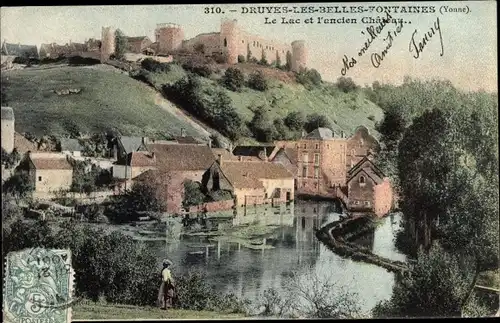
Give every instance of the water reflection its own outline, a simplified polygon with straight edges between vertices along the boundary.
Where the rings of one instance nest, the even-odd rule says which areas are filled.
[[[236,225],[246,224],[255,225],[274,225],[279,227],[274,233],[265,237],[265,244],[275,247],[271,249],[247,249],[241,243],[212,241],[205,237],[183,237],[179,242],[152,241],[148,242],[158,255],[158,259],[168,257],[174,261],[173,273],[185,273],[190,269],[201,269],[207,273],[207,279],[217,287],[216,292],[231,292],[239,296],[255,299],[267,288],[283,289],[289,271],[300,271],[312,267],[320,275],[327,274],[342,285],[346,285],[354,292],[358,292],[360,302],[364,310],[369,310],[379,301],[390,297],[394,280],[394,275],[377,266],[353,261],[339,257],[323,246],[315,237],[314,229],[339,218],[338,206],[328,202],[297,201],[295,205],[276,207],[239,209],[232,223]],[[389,220],[372,232],[361,238],[358,242],[371,249],[376,253],[393,259],[404,260],[404,256],[396,252],[392,243],[394,228]]]

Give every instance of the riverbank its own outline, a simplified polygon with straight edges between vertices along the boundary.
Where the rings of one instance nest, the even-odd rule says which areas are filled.
[[[211,311],[200,311],[176,309],[163,310],[153,307],[144,307],[129,305],[92,303],[93,302],[86,302],[84,303],[75,304],[72,308],[72,320],[92,320],[96,319],[100,320],[115,319],[149,319],[219,319],[232,319],[245,318],[244,314],[227,313]]]

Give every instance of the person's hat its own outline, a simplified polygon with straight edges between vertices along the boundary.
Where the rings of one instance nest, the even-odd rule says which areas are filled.
[[[171,260],[167,259],[164,259],[163,261],[163,265],[167,265],[171,266],[173,264]]]

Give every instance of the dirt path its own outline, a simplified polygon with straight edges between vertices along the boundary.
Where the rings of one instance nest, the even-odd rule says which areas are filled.
[[[212,133],[206,129],[210,129],[208,126],[202,125],[198,122],[192,119],[192,117],[188,116],[184,111],[177,107],[171,102],[163,98],[160,93],[155,93],[155,104],[156,104],[165,110],[174,115],[181,120],[191,125],[195,129],[199,132],[200,136],[202,135],[208,138]]]

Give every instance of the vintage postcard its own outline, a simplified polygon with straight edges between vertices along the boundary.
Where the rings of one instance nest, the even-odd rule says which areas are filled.
[[[307,3],[10,7],[1,7],[1,108],[3,263],[5,267],[4,317],[19,323],[55,323],[96,319],[195,319],[488,317],[499,316],[499,232],[497,3],[493,1]],[[38,259],[55,271],[55,294],[25,283],[37,282]],[[61,265],[75,271],[73,281]],[[37,258],[29,253],[34,250],[42,255]]]

